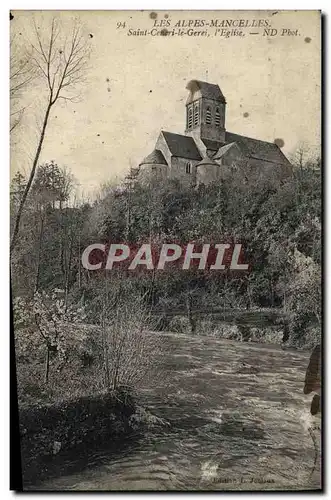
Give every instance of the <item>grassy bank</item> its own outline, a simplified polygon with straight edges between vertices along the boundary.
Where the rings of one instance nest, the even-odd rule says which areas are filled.
[[[54,404],[46,404],[20,407],[19,416],[22,464],[24,480],[28,480],[36,475],[41,468],[46,468],[50,461],[51,457],[59,453],[66,452],[80,445],[88,448],[103,442],[111,442],[129,434],[132,429],[130,425],[130,417],[135,414],[136,406],[132,397],[125,389],[120,389],[115,392],[96,395],[92,397],[83,397]]]
[[[153,418],[135,404],[139,399],[139,386],[142,381],[150,383],[157,367],[154,356],[158,351],[158,340],[152,332],[144,330],[144,316],[138,316],[138,308],[134,307],[135,317],[129,315],[126,308],[118,310],[115,318],[110,318],[106,327],[59,320],[58,315],[49,310],[49,305],[42,304],[30,322],[25,321],[24,327],[15,329],[15,344],[20,434],[24,484],[34,482],[40,473],[44,474],[52,468],[53,458],[74,450],[73,453],[89,453],[94,446],[109,445],[130,435],[132,431],[140,431],[141,426],[153,424]]]

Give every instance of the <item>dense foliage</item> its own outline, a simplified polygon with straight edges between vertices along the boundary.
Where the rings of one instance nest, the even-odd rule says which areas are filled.
[[[185,271],[175,273],[146,273],[138,278],[126,276],[126,284],[117,277],[116,281],[122,288],[137,289],[142,294],[149,290],[147,298],[155,305],[171,299],[175,304],[182,302],[184,294],[199,292],[199,297],[211,306],[223,301],[225,293],[230,298],[233,306],[258,307],[292,307],[294,290],[306,288],[301,304],[312,294],[319,305],[319,278],[321,262],[321,182],[319,165],[315,164],[295,169],[292,178],[283,181],[267,180],[260,176],[242,178],[240,170],[235,170],[219,185],[187,189],[174,182],[142,185],[133,181],[123,186],[111,186],[103,191],[103,196],[93,203],[73,206],[69,203],[71,176],[52,163],[40,167],[25,216],[17,251],[13,255],[13,281],[14,295],[30,295],[39,290],[62,289],[69,299],[93,302],[102,292],[100,275],[83,270],[80,263],[81,253],[88,244],[101,241],[142,243],[151,242],[242,242],[251,271],[244,275],[234,275],[229,272],[221,273]],[[22,177],[19,173],[13,182],[13,207],[22,183]],[[308,304],[307,310],[320,321],[320,313]],[[299,264],[300,260],[306,259],[306,266]]]
[[[184,188],[176,181],[157,183],[152,180],[142,183],[131,177],[126,182],[103,187],[97,199],[92,203],[78,203],[74,195],[74,180],[70,173],[53,162],[40,166],[23,215],[19,241],[12,255],[12,285],[14,297],[27,301],[40,301],[43,293],[50,295],[56,292],[63,302],[62,307],[65,312],[74,305],[79,311],[83,306],[86,322],[102,325],[104,320],[103,311],[118,307],[120,297],[123,310],[125,299],[140,298],[149,310],[165,311],[173,308],[189,312],[195,308],[277,308],[283,312],[289,339],[297,345],[305,345],[312,325],[321,325],[321,174],[319,161],[295,167],[291,177],[283,180],[268,178],[235,167],[220,184],[195,188]],[[81,267],[81,254],[88,244],[102,241],[135,243],[190,242],[242,243],[246,259],[250,264],[250,272],[238,274],[228,271],[200,271],[192,269],[186,271],[162,272],[149,271],[139,275],[114,271],[90,272]],[[17,173],[12,182],[11,196],[13,218],[26,181],[22,173]]]

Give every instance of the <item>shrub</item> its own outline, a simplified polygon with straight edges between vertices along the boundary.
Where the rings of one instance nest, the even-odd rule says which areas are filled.
[[[157,367],[157,361],[163,348],[161,337],[152,332],[155,321],[144,304],[143,297],[124,297],[117,301],[113,308],[109,308],[104,312],[102,320],[102,331],[104,358],[105,379],[106,387],[112,390],[116,389],[120,386],[125,386],[133,388],[137,388],[147,380],[151,380]]]

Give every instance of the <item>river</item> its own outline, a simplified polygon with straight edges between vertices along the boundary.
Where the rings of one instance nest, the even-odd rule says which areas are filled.
[[[320,427],[320,417],[310,417],[309,409],[312,396],[303,395],[303,382],[310,353],[305,351],[283,350],[279,346],[221,340],[205,336],[191,336],[183,334],[162,333],[167,347],[167,354],[162,356],[163,372],[148,384],[150,388],[142,389],[142,403],[155,415],[167,421],[169,425],[157,426],[129,439],[115,450],[111,443],[89,453],[61,457],[61,464],[50,470],[49,476],[32,488],[42,490],[128,490],[252,490],[257,489],[290,490],[320,489],[320,459],[319,455],[314,468],[315,449],[309,427]],[[320,449],[320,432],[314,429],[313,434]]]

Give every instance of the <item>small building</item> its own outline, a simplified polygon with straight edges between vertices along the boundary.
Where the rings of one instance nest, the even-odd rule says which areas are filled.
[[[189,92],[186,104],[186,127],[184,135],[165,131],[161,131],[155,145],[155,149],[139,165],[141,174],[145,173],[159,180],[170,178],[178,178],[183,185],[192,185],[213,183],[220,179],[235,165],[239,168],[246,166],[264,175],[270,175],[282,178],[291,175],[292,166],[277,144],[251,138],[233,133],[226,130],[226,100],[218,85],[196,80],[191,80],[186,87]]]

